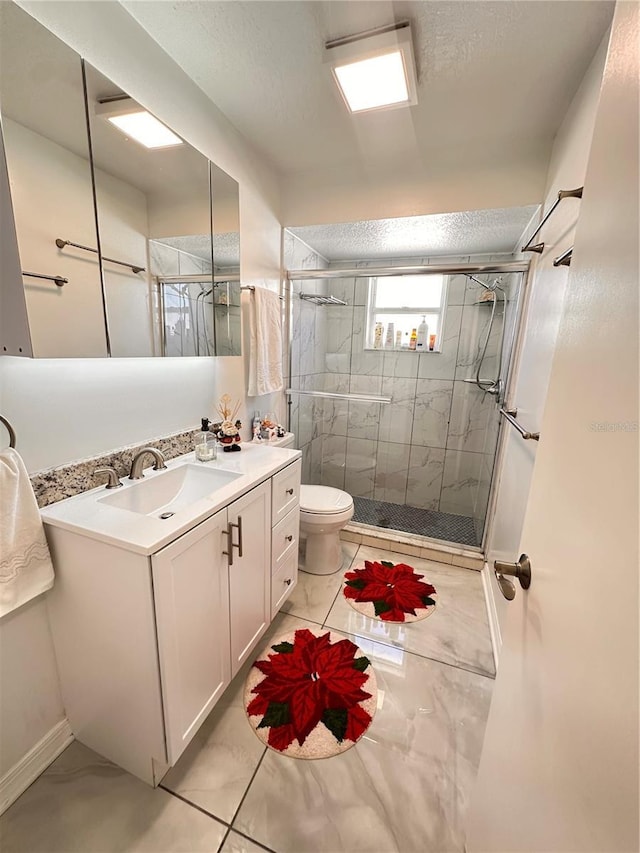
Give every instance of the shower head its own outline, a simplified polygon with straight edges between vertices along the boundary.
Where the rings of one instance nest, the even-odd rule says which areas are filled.
[[[486,290],[494,292],[497,290],[503,291],[500,285],[502,281],[502,277],[499,276],[490,283],[483,282],[475,276],[471,274],[466,274],[466,276]]]

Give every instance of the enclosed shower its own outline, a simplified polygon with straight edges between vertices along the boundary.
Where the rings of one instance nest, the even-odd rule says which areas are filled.
[[[289,408],[291,430],[296,433],[303,456],[303,481],[343,489],[354,497],[354,522],[475,548],[482,545],[505,397],[520,311],[526,265],[510,258],[502,263],[415,265],[400,261],[384,266],[373,262],[353,264],[350,269],[324,268],[290,272],[291,335]],[[411,333],[420,322],[427,323],[433,349],[412,350]],[[383,327],[382,339],[374,333],[377,322]]]

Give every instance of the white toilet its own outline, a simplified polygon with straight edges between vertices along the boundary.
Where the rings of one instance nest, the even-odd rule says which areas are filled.
[[[314,574],[331,574],[341,570],[343,559],[339,533],[353,517],[354,511],[353,499],[348,493],[335,488],[318,485],[301,485],[300,494],[301,570]],[[291,432],[284,437],[270,442],[270,446],[293,447],[295,443],[295,437]]]

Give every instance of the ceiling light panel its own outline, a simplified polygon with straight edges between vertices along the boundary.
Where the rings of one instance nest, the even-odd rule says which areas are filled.
[[[167,148],[183,144],[183,140],[174,133],[164,124],[130,98],[123,98],[96,105],[95,114],[104,118],[126,135],[149,149]]]
[[[404,104],[408,103],[409,97],[403,60],[401,50],[389,53],[345,65],[336,66],[334,72],[347,104],[353,113],[385,106]]]
[[[328,43],[325,49],[325,63],[329,65],[336,83],[349,110],[353,113],[385,108],[408,106],[417,103],[417,83],[410,28],[407,22],[371,33],[354,36]]]

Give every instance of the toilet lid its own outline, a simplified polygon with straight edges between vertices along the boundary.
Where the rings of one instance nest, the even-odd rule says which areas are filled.
[[[301,510],[318,514],[327,513],[327,514],[339,512],[349,509],[352,505],[352,498],[348,493],[332,487],[312,485],[302,485],[300,491],[300,504]]]

